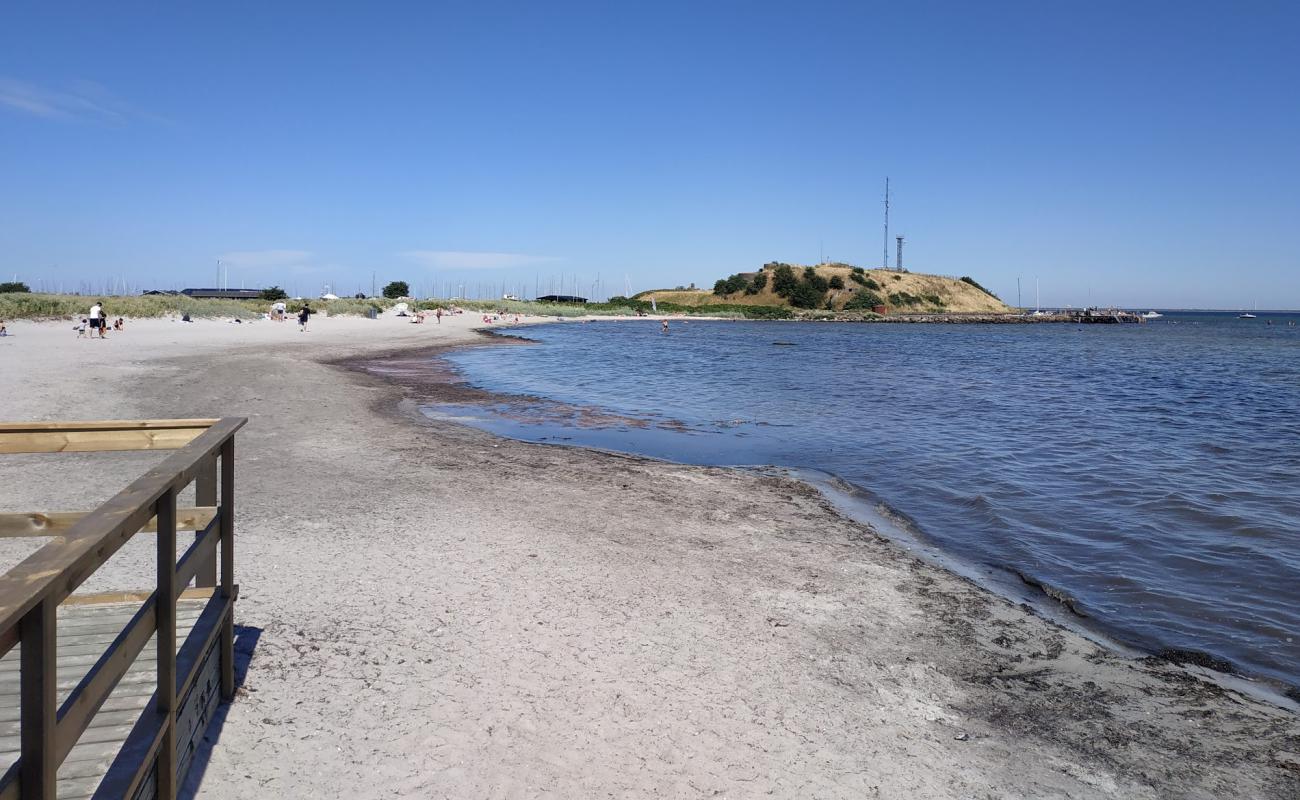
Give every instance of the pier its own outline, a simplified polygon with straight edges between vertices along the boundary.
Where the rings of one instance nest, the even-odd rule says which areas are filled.
[[[0,577],[0,746],[5,762],[0,784],[0,800],[52,800],[56,798],[174,798],[217,707],[234,698],[234,605],[239,590],[234,582],[234,435],[247,421],[242,418],[219,419],[25,423],[0,423],[0,454],[175,450],[142,476],[94,510],[0,513],[0,537],[46,537],[46,544]],[[144,588],[80,595],[76,590],[138,533],[155,538],[158,567]],[[182,530],[195,532],[178,559],[178,533]],[[184,491],[194,504],[181,506],[177,499]]]

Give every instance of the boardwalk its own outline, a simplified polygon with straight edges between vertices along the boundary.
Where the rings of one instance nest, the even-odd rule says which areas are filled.
[[[231,419],[0,423],[0,453],[104,452],[118,450],[177,450],[112,498],[90,512],[41,510],[0,513],[0,537],[43,537],[47,543],[0,577],[0,736],[9,763],[0,780],[0,800],[46,800],[81,797],[173,800],[220,699],[228,701],[234,696],[233,635],[234,604],[238,591],[234,581],[234,435],[246,420]],[[72,593],[136,534],[152,538],[158,558],[150,589],[81,597]],[[196,507],[178,507],[178,494],[193,484]],[[178,530],[194,531],[194,539],[178,538]]]
[[[156,690],[156,643],[152,638],[105,702],[58,771],[57,795],[60,800],[77,800],[91,797]],[[140,606],[139,602],[66,604],[59,609],[57,631],[57,692],[60,705],[127,624]],[[5,767],[17,761],[20,751],[20,710],[19,647],[0,659],[0,749]],[[178,640],[183,641],[193,627],[205,604],[204,599],[183,599],[178,602],[176,621]],[[177,741],[188,741],[183,735]]]

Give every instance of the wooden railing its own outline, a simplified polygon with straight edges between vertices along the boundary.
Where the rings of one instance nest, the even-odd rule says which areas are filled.
[[[0,780],[0,800],[13,798],[50,800],[55,797],[57,771],[110,694],[153,636],[157,641],[157,690],[101,783],[97,797],[131,797],[154,770],[158,798],[175,798],[177,701],[191,688],[203,659],[215,642],[219,650],[221,696],[228,701],[234,694],[233,608],[237,593],[234,577],[234,435],[247,421],[242,418],[215,419],[0,424],[0,453],[43,453],[156,449],[176,451],[93,512],[0,513],[0,536],[53,536],[51,540],[0,578],[0,657],[20,643],[20,757]],[[56,611],[65,600],[130,539],[143,530],[155,532],[157,556],[156,588],[149,593],[119,595],[144,599],[138,611],[60,705],[57,692]],[[176,603],[183,594],[209,597],[200,617],[178,650],[176,639]],[[177,561],[177,528],[196,530],[195,539]],[[177,508],[177,495],[194,482],[195,507]]]

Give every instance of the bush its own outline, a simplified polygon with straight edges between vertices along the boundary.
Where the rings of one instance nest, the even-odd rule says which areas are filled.
[[[260,298],[267,301],[276,301],[288,299],[288,294],[278,286],[272,286],[261,291]]]
[[[28,285],[23,282],[0,282],[0,293],[30,293],[30,289]]]
[[[840,276],[836,275],[831,277],[829,281],[829,288],[833,290],[841,290],[845,288],[845,284]]]
[[[768,279],[766,272],[761,272],[752,279],[749,288],[745,289],[746,294],[752,295],[757,294],[766,287]]]
[[[791,304],[797,308],[808,309],[817,308],[822,305],[825,294],[825,289],[819,290],[810,282],[806,281],[798,284],[788,298]]]
[[[970,285],[991,297],[1000,300],[997,295],[988,290],[977,282],[972,278],[968,276],[962,276],[959,280]]]
[[[863,275],[865,272],[864,268],[855,265],[852,269],[852,273],[859,276]]]
[[[869,310],[876,306],[886,305],[880,296],[873,292],[868,290],[862,290],[854,294],[844,306],[844,310]]]
[[[749,279],[743,274],[734,274],[725,279],[721,279],[716,282],[713,290],[714,294],[719,295],[733,294],[739,292],[744,291],[748,292],[750,285]]]
[[[786,264],[778,264],[773,271],[773,290],[777,295],[789,299],[799,286],[799,282],[790,266]]]
[[[409,296],[409,286],[407,282],[403,281],[392,281],[383,288],[382,293],[385,298],[391,299],[395,299]]]
[[[912,295],[907,292],[898,292],[889,295],[890,304],[896,306],[910,306],[923,304],[925,302],[921,297]]]
[[[935,306],[942,307],[946,305],[944,301],[940,296],[933,294],[927,294],[922,296],[924,300]]]

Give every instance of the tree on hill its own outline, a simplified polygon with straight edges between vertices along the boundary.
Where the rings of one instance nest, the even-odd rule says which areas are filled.
[[[1000,299],[998,296],[981,285],[972,278],[968,276],[964,276],[959,279],[960,281],[966,283],[983,292],[994,299]]]
[[[789,265],[783,264],[778,264],[773,271],[773,291],[778,295],[788,299],[791,295],[799,286],[799,282],[792,269]]]
[[[272,286],[261,291],[260,296],[261,300],[274,301],[283,300],[288,298],[288,294],[278,286]]]
[[[11,282],[0,282],[0,293],[30,293],[30,288],[26,283],[22,282],[13,281]]]
[[[751,295],[757,294],[767,286],[768,277],[766,272],[761,272],[754,277],[749,286],[745,291],[746,294]]]
[[[798,284],[794,290],[788,298],[791,304],[798,308],[809,309],[817,308],[822,305],[825,294],[825,289],[819,291],[813,284],[805,281]]]
[[[836,275],[829,278],[829,288],[833,290],[841,290],[845,287],[843,280],[840,276]]]
[[[862,290],[855,293],[844,306],[844,310],[869,310],[876,306],[885,305],[884,300],[874,292],[867,290]]]
[[[409,286],[407,282],[403,281],[392,281],[383,288],[382,293],[385,298],[394,299],[409,296]]]
[[[725,295],[748,290],[750,286],[750,282],[748,278],[742,274],[733,274],[727,278],[718,280],[715,284],[713,291],[715,295]]]

